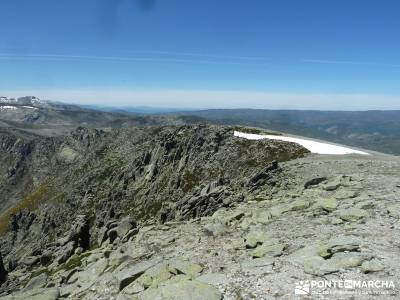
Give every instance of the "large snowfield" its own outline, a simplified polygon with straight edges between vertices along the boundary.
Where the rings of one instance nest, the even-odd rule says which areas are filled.
[[[299,138],[288,137],[284,136],[270,135],[262,135],[246,133],[241,132],[237,131],[234,131],[234,136],[243,138],[251,140],[258,140],[265,139],[278,140],[296,143],[299,144],[313,153],[320,154],[343,155],[348,154],[352,154],[369,155],[369,153],[357,150],[352,149],[347,147],[335,145],[327,143],[320,142]]]

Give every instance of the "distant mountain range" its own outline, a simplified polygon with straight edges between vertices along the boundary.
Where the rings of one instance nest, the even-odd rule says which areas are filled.
[[[260,299],[266,296],[273,298],[291,295],[298,279],[324,275],[368,281],[383,275],[389,282],[399,282],[400,272],[392,266],[399,265],[396,223],[400,217],[399,189],[400,185],[400,158],[372,152],[368,155],[317,155],[315,151],[289,141],[280,141],[282,133],[258,128],[263,127],[305,135],[341,139],[387,150],[384,143],[396,149],[398,118],[397,112],[365,112],[355,113],[295,111],[223,110],[173,113],[158,115],[107,112],[41,100],[35,97],[12,99],[1,97],[0,109],[0,299],[163,299],[173,294],[175,300],[198,299],[220,300],[232,297]],[[270,134],[276,134],[271,139],[251,140],[249,134]],[[231,123],[236,125],[194,124],[192,123]],[[253,285],[263,281],[266,286]],[[275,278],[289,278],[278,282]]]
[[[171,116],[179,117],[186,122],[193,123],[209,122],[222,125],[243,125],[257,127],[302,136],[319,139],[395,155],[400,155],[400,111],[391,110],[385,111],[328,111],[298,110],[275,110],[253,109],[225,109],[191,110],[182,111],[172,108],[136,107],[107,108],[100,106],[90,108],[112,111],[117,111],[132,114]]]
[[[175,115],[184,116],[194,116],[206,119],[216,124],[253,126],[307,137],[325,140],[346,145],[353,146],[396,155],[400,155],[400,111],[315,111],[281,110],[241,109],[215,109],[209,110],[183,112],[175,113]]]
[[[124,128],[132,126],[189,124],[210,123],[224,125],[242,125],[262,128],[285,133],[324,140],[342,144],[396,155],[400,155],[400,111],[312,111],[288,110],[236,109],[220,109],[180,111],[174,108],[146,107],[116,107],[96,105],[79,106],[49,101],[43,101],[34,96],[15,99],[0,97],[0,128],[11,127],[16,130],[45,135],[53,135],[64,134],[80,126],[91,128]]]
[[[155,116],[139,114],[134,114],[121,111],[103,111],[80,106],[50,101],[45,101],[33,96],[28,96],[16,99],[4,97],[0,97],[0,130],[12,130],[17,134],[32,136],[32,134],[42,136],[54,136],[66,134],[74,130],[78,127],[94,128],[101,129],[126,128],[136,126],[167,125],[165,124],[177,125],[186,123],[185,116]]]
[[[182,111],[183,110],[179,108],[167,107],[161,107],[139,106],[124,106],[116,107],[112,106],[94,105],[82,105],[82,107],[90,109],[98,110],[106,112],[118,112],[122,113],[139,114],[156,114],[173,113],[178,111]],[[184,111],[195,111],[195,109],[187,110],[187,109]]]

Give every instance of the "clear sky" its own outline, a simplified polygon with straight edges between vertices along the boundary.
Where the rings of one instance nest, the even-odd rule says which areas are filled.
[[[338,0],[333,1],[311,0],[152,0],[0,0],[0,95],[11,96],[33,94],[41,98],[81,103],[142,106],[297,108],[334,109],[400,109],[400,1]]]

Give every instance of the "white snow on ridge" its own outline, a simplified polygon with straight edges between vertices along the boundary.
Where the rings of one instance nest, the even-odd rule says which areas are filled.
[[[357,150],[352,149],[347,147],[335,145],[327,143],[320,142],[299,138],[288,137],[284,136],[268,135],[262,135],[245,133],[237,131],[234,131],[234,136],[243,138],[251,140],[258,140],[265,139],[278,140],[296,143],[299,144],[313,153],[320,154],[326,154],[339,155],[352,154],[369,155],[369,153]]]
[[[15,110],[19,108],[23,108],[27,109],[38,110],[38,108],[31,106],[18,106],[2,105],[4,106],[0,106],[0,111],[13,110]]]
[[[0,111],[9,110],[13,110],[18,108],[14,106],[13,106],[0,106]]]
[[[31,99],[31,103],[34,104],[39,105],[37,104],[41,104],[44,102],[42,100],[36,97],[32,97]]]

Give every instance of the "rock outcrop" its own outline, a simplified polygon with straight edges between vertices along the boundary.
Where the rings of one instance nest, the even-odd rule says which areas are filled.
[[[7,230],[0,241],[4,263],[0,265],[0,299],[227,299],[252,299],[291,298],[298,280],[373,280],[377,277],[396,282],[400,278],[398,250],[398,192],[400,161],[378,157],[309,157],[302,147],[282,142],[248,141],[234,138],[230,127],[196,126],[177,126],[101,132],[81,128],[55,145],[51,176],[46,177],[46,188],[34,197],[36,204],[19,210],[10,216]],[[80,154],[80,158],[66,163],[55,155],[66,143]],[[400,292],[396,287],[388,290],[394,298]]]
[[[6,280],[7,276],[7,272],[4,266],[3,259],[0,253],[0,285],[4,283]]]

